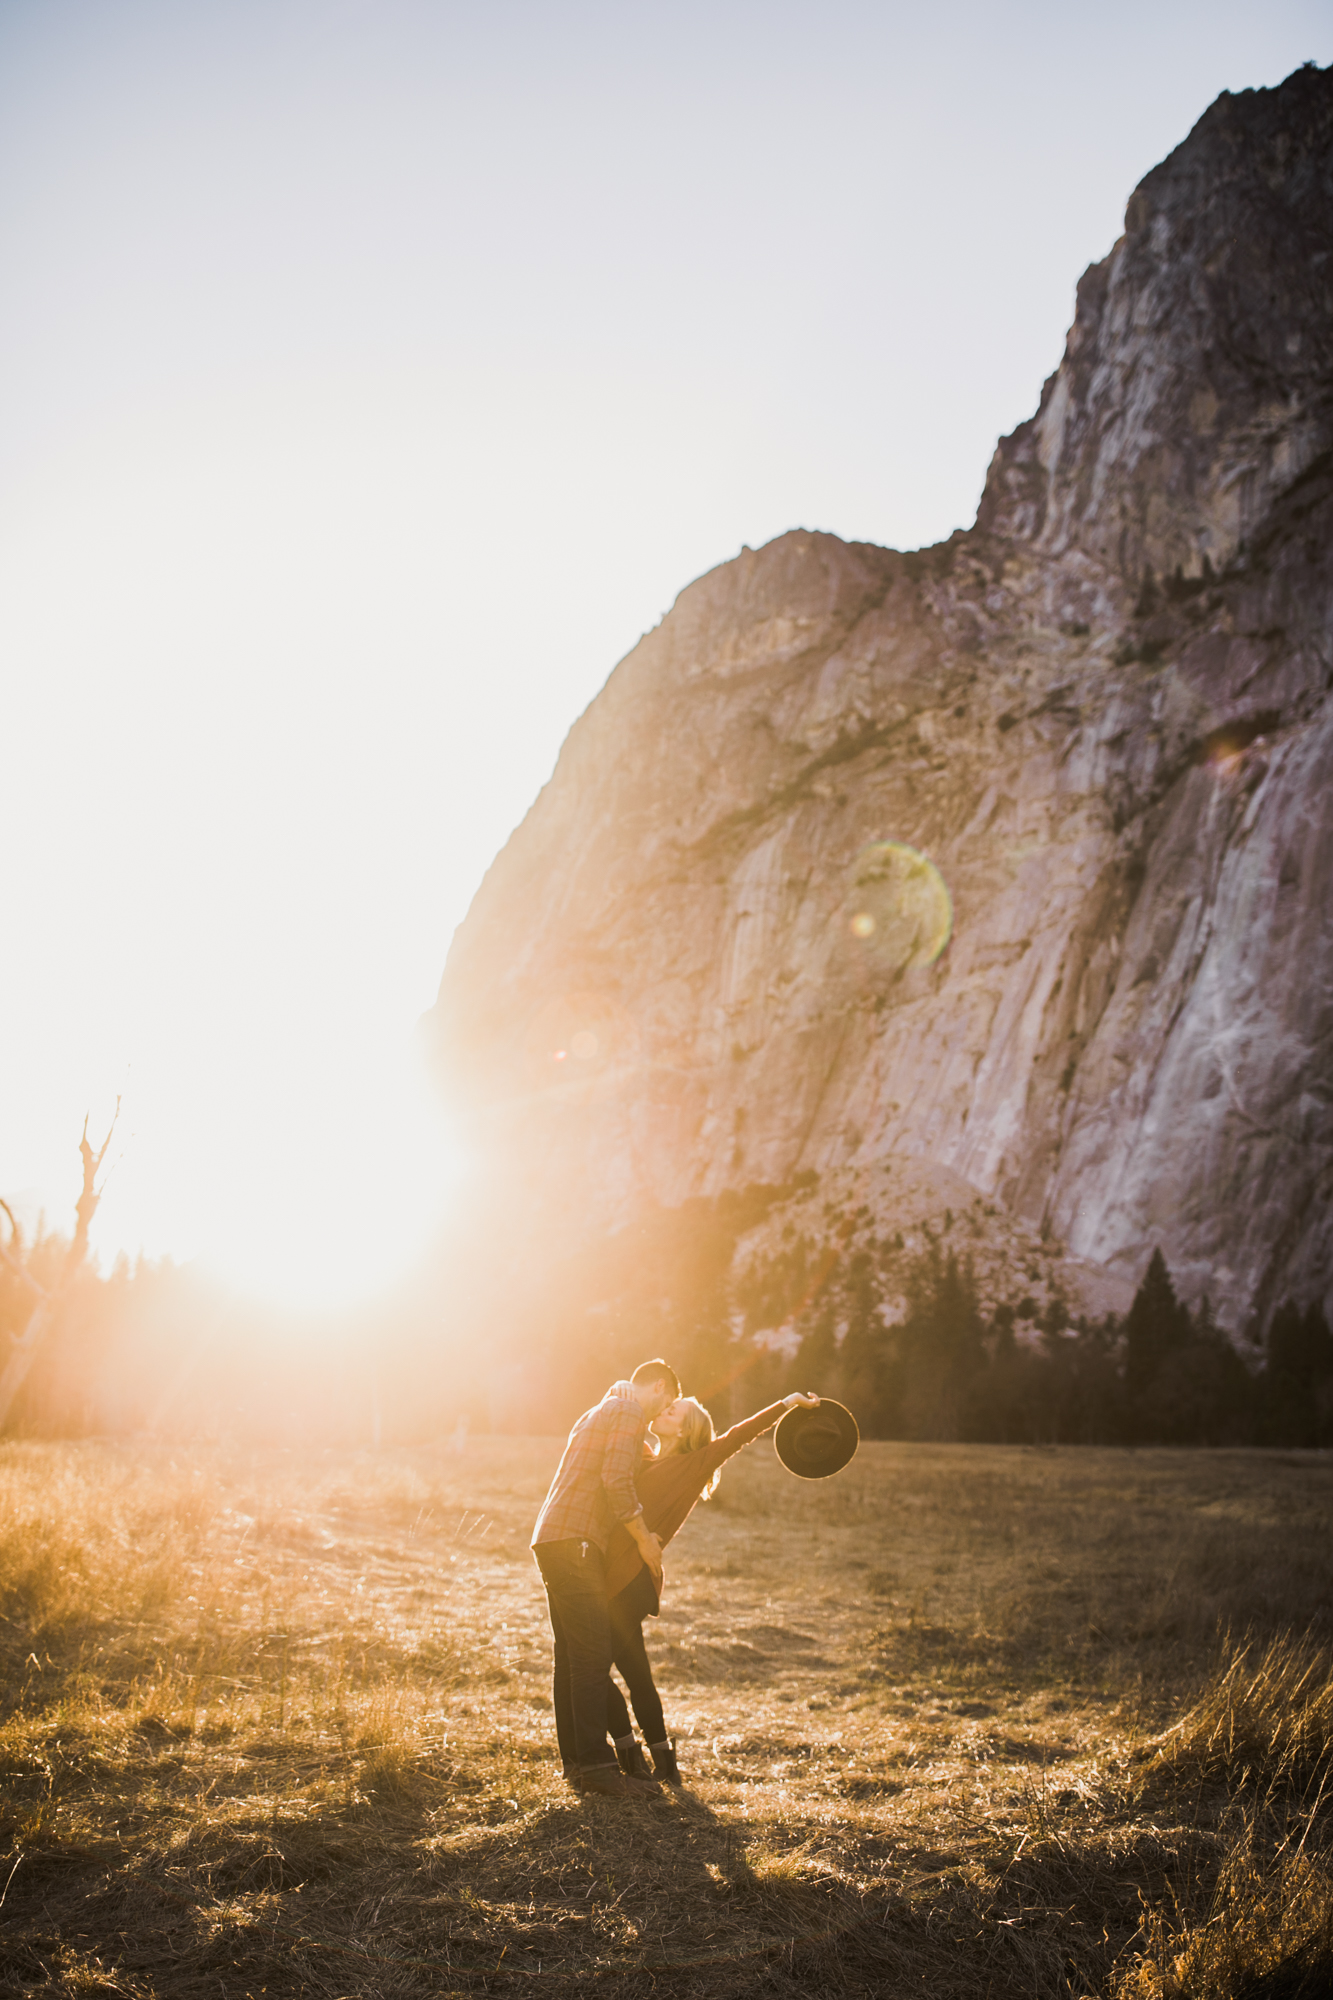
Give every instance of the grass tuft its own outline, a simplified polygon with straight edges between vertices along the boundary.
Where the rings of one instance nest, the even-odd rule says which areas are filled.
[[[1333,1988],[1333,1851],[1329,1839],[1333,1785],[1333,1660],[1327,1650],[1298,1635],[1225,1644],[1218,1667],[1184,1717],[1147,1755],[1145,1793],[1194,1789],[1197,1809],[1212,1794],[1205,1818],[1217,1826],[1216,1838],[1190,1894],[1173,1882],[1168,1896],[1145,1912],[1143,1948],[1118,1989],[1125,2000],[1313,2000]]]
[[[1198,1700],[1165,1739],[1157,1753],[1157,1765],[1180,1776],[1191,1771],[1234,1788],[1250,1787],[1295,1794],[1303,1803],[1313,1798],[1313,1812],[1333,1803],[1333,1653],[1303,1637],[1284,1634],[1264,1642],[1249,1638],[1237,1645],[1224,1641],[1223,1659]]]

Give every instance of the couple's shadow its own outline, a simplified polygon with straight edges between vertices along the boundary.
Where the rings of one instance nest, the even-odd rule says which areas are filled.
[[[555,1835],[586,1845],[604,1859],[619,1860],[622,1867],[679,1896],[699,1895],[707,1905],[761,1886],[749,1860],[750,1830],[721,1815],[686,1779],[679,1788],[663,1784],[657,1793],[647,1790],[631,1798],[608,1800],[573,1794],[552,1804],[532,1829],[537,1844]]]

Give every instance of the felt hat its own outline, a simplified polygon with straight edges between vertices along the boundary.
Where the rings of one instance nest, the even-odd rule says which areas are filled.
[[[784,1465],[797,1476],[808,1479],[825,1478],[841,1470],[855,1454],[859,1443],[859,1430],[853,1414],[841,1403],[826,1399],[814,1407],[796,1405],[781,1418],[775,1433],[776,1450]]]

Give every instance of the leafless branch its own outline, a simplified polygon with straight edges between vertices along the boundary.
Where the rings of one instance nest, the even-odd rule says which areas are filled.
[[[106,1156],[119,1116],[121,1101],[118,1096],[115,1112],[106,1136],[96,1153],[88,1137],[88,1118],[85,1122],[79,1148],[83,1167],[81,1192],[76,1203],[76,1228],[54,1287],[48,1292],[27,1275],[10,1249],[0,1245],[0,1256],[8,1267],[18,1269],[39,1296],[22,1333],[11,1336],[11,1352],[0,1373],[0,1424],[2,1428],[30,1370],[34,1356],[59,1311],[62,1294],[77,1275],[87,1253],[88,1232],[101,1196],[95,1180]],[[18,1229],[11,1211],[5,1207],[16,1241]]]
[[[88,1231],[100,1200],[101,1190],[96,1187],[96,1176],[104,1160],[119,1118],[121,1100],[118,1095],[111,1124],[99,1150],[95,1154],[88,1138],[88,1120],[86,1116],[79,1148],[83,1167],[82,1189],[75,1205],[76,1229],[65,1263],[64,1278],[72,1277],[82,1264],[86,1255]]]

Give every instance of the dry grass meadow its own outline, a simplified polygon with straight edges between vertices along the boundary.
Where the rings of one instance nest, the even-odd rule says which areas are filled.
[[[844,1475],[812,1487],[787,1476],[766,1441],[732,1466],[670,1551],[666,1612],[651,1636],[688,1790],[626,1803],[585,1803],[563,1788],[554,1758],[544,1608],[525,1541],[559,1443],[484,1437],[459,1450],[317,1455],[13,1442],[0,1448],[0,1642],[3,1658],[0,1980],[7,1995],[319,1996],[860,1994],[1288,2000],[1333,1991],[1333,1465],[1327,1455],[866,1445]]]

